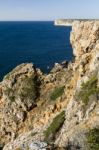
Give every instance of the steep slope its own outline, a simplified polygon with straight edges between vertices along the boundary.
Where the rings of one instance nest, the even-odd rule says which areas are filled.
[[[36,105],[36,100],[39,94],[39,89],[38,87],[40,83],[39,76],[39,71],[32,65],[34,64],[22,64],[12,71],[12,72],[5,76],[3,81],[0,85],[0,126],[0,143],[3,139],[5,143],[6,142],[10,140],[12,139],[10,138],[14,138],[15,134],[18,130],[23,122],[26,118],[27,116],[27,112],[34,108]]]
[[[73,47],[73,51],[75,56],[75,62],[73,66],[74,70],[73,76],[72,80],[75,80],[75,77],[77,77],[76,81],[76,85],[73,85],[74,89],[70,100],[66,108],[66,119],[59,136],[55,143],[59,145],[61,147],[69,147],[69,149],[71,149],[75,147],[75,149],[79,149],[88,150],[87,144],[89,147],[90,147],[90,142],[89,145],[88,145],[87,141],[87,133],[91,131],[90,130],[94,128],[98,128],[99,130],[99,23],[98,21],[92,22],[94,21],[81,22],[77,21],[73,23],[73,24],[71,36],[71,42]],[[98,146],[97,150],[98,148],[99,150],[99,144]]]
[[[67,66],[68,62],[64,62],[61,64],[55,64],[55,67],[54,67],[49,75],[44,75],[40,70],[35,68],[33,64],[22,64],[17,67],[4,77],[4,78],[0,85],[0,144],[3,145],[7,144],[8,142],[12,141],[17,138],[20,134],[26,135],[27,137],[28,133],[29,132],[34,135],[39,132],[45,130],[46,127],[57,114],[62,111],[62,110],[65,106],[65,102],[64,101],[65,95],[64,91],[66,83],[70,80],[72,72],[72,70],[67,68]]]
[[[6,144],[3,150],[45,150],[49,149],[50,150],[79,150],[99,150],[99,21],[88,20],[90,21],[74,21],[72,24],[72,30],[70,38],[75,58],[75,62],[67,64],[68,63],[56,64],[49,75],[45,75],[39,70],[32,67],[32,71],[28,67],[28,72],[32,72],[32,76],[33,78],[35,73],[36,77],[36,80],[32,80],[33,82],[32,86],[32,90],[37,91],[32,93],[30,89],[28,91],[26,90],[25,95],[24,100],[20,98],[19,90],[24,92],[24,88],[26,89],[27,85],[29,86],[32,82],[28,83],[24,80],[25,85],[21,83],[23,83],[20,79],[21,77],[23,80],[23,75],[15,80],[14,72],[20,72],[20,67],[18,67],[18,70],[10,73],[10,77],[8,81],[6,76],[1,84],[1,93],[0,95],[1,99],[0,101],[2,110],[0,113],[0,121],[2,121],[2,127],[6,128],[6,131],[14,131],[15,137],[13,137],[10,133],[9,138],[6,132],[2,133],[3,137],[1,137],[1,145],[2,141]],[[24,106],[25,104],[25,118],[17,123],[17,130],[12,130],[14,125],[8,123],[13,114],[9,114],[9,110],[6,115],[4,104],[8,108],[16,110],[15,108],[18,108],[16,113],[14,113],[16,118],[20,108],[18,99],[20,99]],[[11,84],[11,87],[15,91],[8,95],[5,92],[4,88],[5,90],[12,82],[14,78],[15,85]],[[14,101],[16,105],[12,106],[13,103],[7,104],[12,98],[12,94],[14,97]],[[33,99],[26,99],[28,94],[30,98],[31,93]],[[23,67],[21,65],[21,72],[23,72]],[[14,94],[15,92],[17,96],[15,98]],[[26,80],[28,77],[26,72]],[[36,85],[34,88],[34,82]],[[23,107],[20,109],[23,111]],[[1,117],[3,112],[3,118]],[[25,64],[26,66],[30,64]],[[21,84],[24,86],[19,86]],[[3,119],[7,117],[8,119]],[[6,141],[6,136],[8,137]],[[9,120],[6,122],[5,120]]]

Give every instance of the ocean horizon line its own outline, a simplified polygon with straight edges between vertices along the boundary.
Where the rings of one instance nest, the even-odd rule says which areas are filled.
[[[0,20],[0,22],[54,22],[56,20]]]

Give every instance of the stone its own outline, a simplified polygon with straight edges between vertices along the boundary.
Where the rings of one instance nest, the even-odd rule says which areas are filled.
[[[33,64],[29,63],[31,64],[23,64],[15,68],[12,72],[5,76],[3,81],[1,82],[1,86],[0,90],[1,96],[2,104],[4,105],[0,105],[0,125],[1,125],[0,130],[0,135],[8,133],[13,137],[13,133],[15,134],[17,131],[19,126],[23,123],[26,118],[27,113],[32,107],[36,107],[35,106],[37,95],[37,85],[35,85],[37,81],[33,78],[37,77],[39,78],[36,70]],[[31,92],[34,90],[34,93]],[[30,92],[30,95],[27,93]],[[4,130],[1,129],[4,128]],[[2,131],[6,130],[5,131],[5,132]]]
[[[72,22],[72,29],[70,39],[73,49],[73,53],[75,56],[75,60],[68,64],[64,62],[60,64],[56,63],[54,67],[48,75],[44,75],[41,71],[35,68],[33,64],[24,64],[19,66],[10,73],[4,79],[0,84],[0,126],[1,124],[0,134],[1,142],[6,144],[2,150],[16,150],[17,147],[23,148],[25,150],[26,148],[38,150],[43,150],[48,148],[53,149],[52,145],[47,145],[44,132],[51,124],[56,115],[65,110],[65,120],[63,124],[55,134],[51,144],[55,145],[56,149],[64,149],[68,148],[73,149],[88,150],[87,143],[87,138],[86,136],[90,129],[96,128],[99,124],[99,94],[98,90],[99,84],[99,20],[77,20]],[[31,74],[36,76],[36,88],[38,87],[39,91],[37,90],[39,96],[33,95],[33,99],[28,99],[26,95],[22,100],[18,92],[14,102],[12,102],[14,94],[19,88],[22,91],[24,91],[22,87],[25,76],[29,78]],[[64,94],[60,98],[55,101],[51,101],[50,96],[53,90],[57,87],[61,87],[64,86]],[[95,85],[95,89],[90,92],[85,95],[88,87],[94,87]],[[40,101],[44,101],[40,105],[36,106],[36,101]],[[7,86],[13,90],[13,92],[6,91]],[[88,100],[88,103],[84,102],[83,97],[85,98],[86,95],[86,101]],[[28,84],[25,84],[29,86],[28,82],[24,82]],[[16,133],[18,136],[15,137]]]
[[[87,82],[93,74],[97,74],[97,78],[99,82],[99,75],[98,77],[99,71],[99,62],[96,57],[99,57],[98,40],[99,42],[99,21],[92,21],[88,20],[90,21],[75,21],[72,25],[72,30],[70,39],[73,48],[73,52],[75,56],[75,61],[73,65],[73,72],[74,70],[73,77],[73,82],[75,79],[75,75],[76,77],[76,83],[77,84],[71,85],[75,87],[73,89],[71,98],[69,98],[69,101],[66,108],[66,119],[60,133],[59,137],[56,139],[55,144],[61,147],[67,146],[68,148],[68,145],[75,149],[75,145],[76,146],[80,147],[81,150],[87,150],[86,135],[86,134],[89,130],[90,129],[99,126],[99,118],[98,113],[99,107],[96,95],[94,95],[92,99],[91,97],[90,105],[86,106],[86,109],[83,109],[83,104],[79,98],[78,96],[75,100],[75,95],[80,89],[81,91],[82,84]]]
[[[36,143],[36,141],[32,143],[29,145],[30,150],[46,150],[45,147],[46,149],[47,145],[46,143],[37,141]]]

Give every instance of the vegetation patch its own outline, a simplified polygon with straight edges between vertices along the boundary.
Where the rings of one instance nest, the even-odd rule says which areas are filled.
[[[31,135],[32,137],[36,135],[38,133],[36,132],[32,132]]]
[[[14,92],[12,88],[6,87],[5,94],[8,96],[12,103],[13,102],[15,101],[15,97]]]
[[[98,80],[96,76],[94,76],[90,78],[90,80],[85,83],[82,84],[80,92],[76,95],[78,100],[79,97],[79,100],[83,100],[82,101],[86,107],[87,104],[88,106],[88,104],[90,100],[90,98],[92,95],[96,95],[96,97],[99,93],[99,87],[97,86],[98,82]]]
[[[51,93],[50,98],[51,100],[55,101],[58,97],[62,96],[62,95],[64,92],[64,86],[60,87],[55,88],[53,92]]]
[[[21,148],[17,148],[14,150],[23,150]]]
[[[89,131],[87,135],[87,141],[89,150],[99,150],[99,127],[97,128],[95,128]]]
[[[22,84],[21,88],[19,92],[20,92],[20,96],[21,98],[30,99],[36,99],[37,93],[38,89],[37,91],[37,86],[36,77],[32,75],[29,77],[25,77]]]
[[[56,133],[57,133],[63,124],[65,120],[65,111],[62,111],[61,113],[54,118],[52,123],[51,124],[47,129],[48,130],[44,131],[45,139],[47,142],[50,138],[54,138]]]
[[[27,101],[34,102],[37,97],[39,93],[37,92],[39,91],[38,88],[37,78],[36,76],[32,74],[33,75],[28,76],[24,76],[24,78],[19,81],[15,84],[15,88],[13,85],[12,88],[6,87],[5,92],[5,93],[9,98],[11,101],[12,102],[14,102],[17,97],[19,97],[27,103]]]

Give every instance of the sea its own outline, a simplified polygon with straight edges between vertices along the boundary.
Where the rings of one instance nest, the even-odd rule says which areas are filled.
[[[13,69],[13,68],[22,63],[28,63],[32,62],[36,67],[40,68],[43,72],[48,73],[54,65],[56,63],[60,63],[65,60],[71,61],[73,57],[72,47],[71,46],[70,41],[70,37],[71,27],[56,26],[55,27],[54,22],[46,22],[37,21],[33,22],[0,22],[0,81],[3,79],[4,75],[5,75]]]

